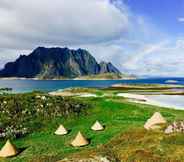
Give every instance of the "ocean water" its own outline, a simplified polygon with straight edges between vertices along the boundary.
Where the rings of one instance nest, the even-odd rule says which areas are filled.
[[[127,80],[82,80],[83,81],[79,80],[0,80],[0,88],[12,88],[13,90],[13,92],[30,92],[34,90],[49,91],[53,91],[57,90],[62,89],[73,87],[89,87],[102,88],[111,86],[111,85],[119,83],[135,84],[167,84],[166,81],[169,80],[175,80],[178,82],[176,83],[171,83],[174,84],[183,84],[184,86],[184,78],[147,78],[147,79]]]

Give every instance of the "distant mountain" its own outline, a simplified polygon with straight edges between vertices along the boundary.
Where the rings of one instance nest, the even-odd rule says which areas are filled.
[[[0,77],[13,77],[36,78],[48,79],[59,78],[74,78],[82,76],[100,74],[107,73],[111,73],[120,74],[120,71],[114,66],[110,63],[102,62],[98,64],[95,58],[87,51],[83,49],[73,50],[66,48],[53,48],[37,47],[31,54],[27,56],[26,55],[22,55],[14,62],[10,62],[6,64],[4,68],[0,72]]]

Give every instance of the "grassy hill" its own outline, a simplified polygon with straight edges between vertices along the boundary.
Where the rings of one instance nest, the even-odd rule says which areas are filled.
[[[32,132],[23,137],[14,139],[13,141],[17,146],[19,148],[23,148],[23,151],[16,157],[5,159],[0,159],[0,161],[11,162],[23,162],[27,161],[34,162],[52,162],[60,160],[67,157],[73,159],[77,162],[77,159],[88,158],[92,156],[104,156],[114,160],[111,161],[133,162],[132,161],[138,162],[158,161],[156,162],[168,161],[172,162],[179,161],[184,161],[183,155],[184,149],[184,135],[182,134],[165,135],[162,131],[154,131],[148,132],[143,129],[144,122],[156,111],[159,111],[166,118],[168,122],[183,119],[184,115],[183,111],[169,109],[152,106],[138,104],[127,102],[125,99],[116,97],[101,97],[99,98],[82,98],[82,102],[87,102],[89,107],[78,115],[72,114],[68,116],[57,116],[49,118],[42,123],[44,123],[40,129],[35,128]],[[75,148],[70,145],[70,143],[79,130],[90,140],[90,145],[80,148]],[[71,132],[65,136],[56,136],[54,133],[59,124],[63,124]],[[91,125],[98,119],[105,126],[105,130],[101,132],[94,132],[90,129]],[[0,139],[0,147],[4,144],[5,140]],[[79,97],[76,102],[81,102]],[[47,111],[46,107],[42,107]],[[34,117],[32,121],[36,121]],[[36,123],[40,123],[40,120]]]

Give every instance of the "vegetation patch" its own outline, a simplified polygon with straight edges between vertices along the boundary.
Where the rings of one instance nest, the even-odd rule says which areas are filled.
[[[54,97],[43,93],[31,93],[27,94],[12,94],[0,95],[0,138],[10,138],[23,136],[31,132],[41,129],[51,120],[58,117],[67,117],[73,115],[77,115],[77,117],[80,113],[85,112],[85,110],[88,106],[87,104],[83,102],[76,99],[70,98],[66,98],[58,96]]]
[[[140,104],[132,103],[129,102],[124,99],[116,97],[105,97],[85,98],[75,97],[65,98],[57,96],[49,96],[45,94],[30,94],[15,95],[16,97],[12,95],[3,95],[0,103],[3,103],[5,98],[8,103],[13,103],[9,111],[14,109],[16,104],[7,98],[15,98],[18,100],[22,100],[20,105],[24,105],[24,108],[20,109],[22,111],[13,111],[16,118],[13,123],[18,122],[15,125],[23,124],[23,126],[32,130],[27,135],[20,138],[14,138],[13,143],[19,148],[23,148],[23,150],[18,156],[1,160],[7,162],[23,162],[28,161],[49,162],[53,162],[66,159],[71,159],[74,161],[79,158],[84,159],[89,159],[95,157],[103,157],[108,159],[112,162],[147,162],[152,161],[161,162],[170,161],[168,162],[184,161],[183,156],[184,135],[178,133],[171,135],[166,135],[163,130],[153,131],[146,131],[143,127],[148,118],[152,116],[154,112],[160,112],[168,122],[168,124],[174,121],[183,119],[184,115],[184,111],[175,110]],[[75,148],[70,145],[79,130],[90,142],[90,144],[84,147]],[[68,131],[69,129],[69,134],[62,136],[57,136],[54,133],[60,124],[63,124]],[[96,132],[90,129],[91,127],[97,119],[106,128],[102,131]],[[46,111],[36,112],[35,105],[39,105],[43,104]],[[0,118],[4,125],[12,122],[4,113],[4,119]],[[21,112],[26,108],[29,109],[28,118],[24,118]],[[2,147],[6,140],[0,140],[0,147]],[[55,106],[48,106],[47,103],[51,103]],[[3,110],[6,108],[3,105]]]

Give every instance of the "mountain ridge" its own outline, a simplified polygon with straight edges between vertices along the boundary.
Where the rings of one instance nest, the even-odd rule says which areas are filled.
[[[121,73],[112,63],[108,62],[108,63],[103,61],[99,64],[96,60],[88,51],[84,49],[80,49],[80,48],[76,50],[67,48],[53,47],[51,48],[39,47],[32,51],[29,55],[21,55],[13,62],[8,62],[0,72],[0,77],[7,77],[30,78],[38,78],[47,79],[62,78],[60,77],[67,78],[74,78],[82,76],[99,74],[108,73],[121,74]]]

